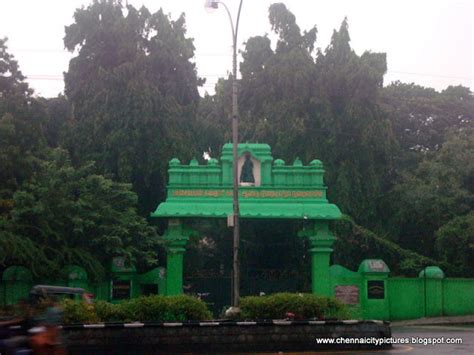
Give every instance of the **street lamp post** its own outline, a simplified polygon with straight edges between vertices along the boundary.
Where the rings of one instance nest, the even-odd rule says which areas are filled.
[[[232,31],[233,56],[232,79],[232,131],[233,153],[233,262],[232,285],[232,306],[238,309],[240,298],[240,283],[239,260],[239,246],[240,242],[239,221],[238,179],[238,99],[237,76],[237,39],[240,16],[243,0],[240,0],[235,26],[233,19],[229,10],[225,3],[221,1],[210,0],[206,0],[205,7],[212,9],[217,9],[219,4],[222,4],[228,15]]]

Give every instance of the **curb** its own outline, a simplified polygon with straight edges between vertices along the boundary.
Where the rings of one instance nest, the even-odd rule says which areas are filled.
[[[63,330],[93,329],[116,328],[155,328],[160,327],[164,328],[173,327],[211,327],[234,326],[246,327],[249,326],[267,326],[310,325],[349,325],[372,324],[383,324],[390,325],[390,322],[377,320],[343,320],[339,321],[333,320],[324,321],[310,320],[293,321],[285,320],[261,320],[257,321],[203,321],[199,322],[195,321],[179,322],[142,322],[120,323],[107,323],[85,324],[72,324],[59,326]]]
[[[438,325],[451,325],[470,324],[474,324],[474,314],[469,316],[465,316],[443,317],[422,318],[410,320],[395,321],[390,324],[394,327],[411,326]]]

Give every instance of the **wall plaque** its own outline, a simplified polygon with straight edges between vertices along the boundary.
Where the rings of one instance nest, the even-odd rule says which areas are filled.
[[[368,264],[371,271],[376,272],[383,272],[387,271],[386,264],[381,260],[370,260]]]
[[[129,299],[131,294],[131,281],[129,280],[113,280],[112,283],[112,299],[114,300]]]
[[[385,297],[384,281],[380,280],[369,280],[371,281],[367,281],[368,299],[384,299]]]
[[[335,297],[339,300],[345,304],[356,305],[354,304],[359,304],[359,287],[354,285],[340,285],[335,287]]]

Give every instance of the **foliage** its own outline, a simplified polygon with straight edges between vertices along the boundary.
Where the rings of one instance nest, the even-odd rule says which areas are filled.
[[[67,324],[76,323],[97,323],[100,319],[97,314],[94,305],[81,301],[77,301],[65,298],[61,301],[60,306],[63,312],[63,323]]]
[[[324,108],[322,118],[308,129],[315,136],[311,141],[321,148],[313,148],[325,163],[327,171],[327,182],[332,188],[329,192],[329,198],[339,205],[344,212],[350,215],[359,223],[369,227],[375,227],[379,224],[377,220],[378,211],[385,194],[391,187],[390,179],[393,168],[392,152],[395,147],[395,140],[388,121],[379,104],[379,94],[387,67],[385,54],[366,52],[359,56],[350,48],[350,38],[346,18],[338,31],[334,31],[331,42],[324,53],[319,52],[316,63],[319,77],[318,88],[324,100]]]
[[[436,240],[435,245],[437,254],[444,262],[452,264],[454,268],[454,274],[458,276],[470,277],[474,276],[473,264],[474,256],[474,212],[471,212],[464,216],[456,217],[444,225],[436,232],[435,236]]]
[[[329,198],[359,222],[371,226],[376,224],[377,210],[383,196],[391,186],[389,178],[393,167],[391,156],[395,141],[388,121],[379,105],[379,96],[386,67],[385,54],[367,52],[360,56],[351,49],[347,20],[343,21],[339,30],[334,32],[331,42],[325,51],[314,52],[316,37],[316,26],[308,31],[301,31],[293,14],[282,4],[272,4],[269,10],[269,21],[278,38],[274,50],[270,39],[266,36],[251,37],[246,43],[242,55],[239,101],[241,141],[265,142],[271,145],[275,157],[291,161],[298,157],[308,162],[316,158],[323,160],[327,169],[327,183],[330,187]],[[230,81],[221,80],[216,87],[216,96],[204,98],[200,121],[207,132],[202,138],[208,140],[202,144],[203,150],[210,146],[212,151],[217,151],[222,142],[230,140],[227,118],[230,114]]]
[[[382,104],[390,119],[393,129],[404,155],[412,156],[411,152],[424,152],[438,150],[445,141],[449,132],[461,130],[474,130],[474,98],[468,88],[460,86],[450,86],[440,93],[431,88],[426,88],[418,85],[395,82],[382,90]]]
[[[334,245],[334,263],[342,265],[356,271],[362,259],[379,258],[385,261],[390,268],[392,275],[402,275],[414,277],[425,267],[431,265],[438,265],[446,272],[451,272],[451,267],[449,262],[441,262],[401,247],[387,238],[378,236],[369,230],[357,224],[349,216],[345,216],[339,221],[335,222],[334,228],[337,239]]]
[[[399,182],[391,192],[390,201],[394,212],[389,221],[394,239],[400,246],[417,251],[426,255],[435,255],[434,248],[434,234],[441,226],[457,216],[463,215],[474,209],[474,163],[472,157],[474,153],[474,135],[468,132],[451,132],[440,151],[427,154],[414,171],[407,171],[401,177]]]
[[[183,295],[170,297],[160,296],[141,297],[122,303],[121,305],[125,319],[131,320],[152,321],[173,321],[202,320],[211,319],[212,315],[206,307],[205,303],[194,297]]]
[[[52,275],[65,263],[81,264],[94,276],[100,276],[112,255],[123,254],[143,267],[156,263],[156,234],[139,215],[146,216],[164,199],[168,162],[173,156],[185,161],[205,150],[216,158],[223,143],[230,140],[231,77],[219,79],[215,94],[200,98],[197,90],[203,81],[196,75],[193,40],[187,37],[184,14],[174,20],[162,10],[152,13],[144,7],[137,9],[118,0],[96,0],[75,12],[73,22],[66,27],[64,45],[74,56],[65,75],[65,95],[48,99],[35,97],[14,57],[8,51],[6,39],[0,39],[0,267],[18,264],[31,268],[37,275]],[[383,257],[394,274],[415,275],[426,265],[439,265],[449,274],[472,277],[472,212],[474,205],[473,129],[474,97],[468,87],[451,86],[440,92],[410,83],[396,82],[382,87],[387,65],[385,53],[355,53],[351,47],[348,20],[344,20],[326,49],[318,49],[316,26],[304,32],[291,12],[284,4],[273,4],[269,9],[269,21],[274,35],[249,37],[242,50],[241,77],[239,81],[240,140],[270,143],[274,156],[291,163],[297,156],[307,163],[316,157],[325,163],[328,199],[336,204],[351,218],[335,223],[336,240],[334,260],[354,270],[364,257]],[[309,280],[305,241],[295,238],[297,224],[261,221],[242,223],[242,275],[260,267],[298,272],[298,286]],[[227,273],[230,269],[231,235],[223,221],[203,227],[205,242],[192,240],[186,263],[187,270],[208,266]],[[103,304],[103,314],[116,316]]]
[[[0,39],[0,108],[0,116],[2,116],[6,113],[17,114],[24,113],[29,111],[27,107],[29,102],[27,99],[31,99],[32,91],[24,80],[25,78],[21,72],[18,63],[11,54],[7,51],[7,38]]]
[[[23,182],[29,179],[36,167],[38,158],[42,156],[45,144],[41,125],[44,120],[46,113],[42,104],[32,97],[32,92],[25,80],[14,57],[9,54],[5,39],[0,39],[0,170],[0,214],[7,212],[11,207],[13,194]]]
[[[349,315],[349,311],[346,306],[334,298],[320,297],[310,294],[277,293],[272,295],[262,296],[254,296],[242,297],[240,305],[242,318],[255,320],[260,319],[281,319],[286,318],[288,312],[293,313],[296,319],[309,319],[313,318],[322,319],[346,319]]]
[[[117,322],[121,321],[125,319],[123,309],[119,304],[115,304],[104,301],[96,301],[93,305],[97,318],[102,322]],[[80,321],[72,319],[71,323],[76,322]]]
[[[435,232],[454,217],[464,215],[473,208],[472,150],[474,99],[470,89],[459,86],[450,86],[441,92],[411,84],[396,82],[384,88],[383,77],[387,69],[386,54],[368,52],[358,55],[351,49],[348,21],[344,20],[339,29],[334,31],[330,44],[326,49],[315,51],[316,27],[306,32],[301,31],[293,14],[282,4],[273,4],[269,10],[269,20],[278,40],[273,44],[269,36],[252,37],[246,42],[242,55],[239,101],[241,141],[267,142],[272,146],[274,156],[291,162],[297,156],[308,162],[316,157],[325,163],[328,200],[337,204],[353,221],[335,223],[339,239],[336,243],[334,261],[355,269],[364,257],[381,257],[389,264],[395,274],[415,275],[427,264],[438,264],[448,271],[455,272],[449,260],[435,250]],[[220,79],[214,96],[205,96],[200,107],[200,124],[204,130],[202,148],[217,152],[221,143],[230,140],[229,124],[231,91],[230,80]],[[267,225],[259,231],[258,238],[252,240],[252,229],[245,229],[246,236],[253,244],[247,249],[244,236],[243,250],[249,249],[246,260],[251,263],[260,246],[264,250],[256,260],[286,259],[287,249],[267,247],[278,241],[265,239],[276,232]],[[295,233],[290,227],[286,226],[279,231],[290,235]],[[304,263],[298,266],[299,271],[305,267]],[[463,253],[463,261],[469,254]]]
[[[193,153],[194,111],[199,99],[197,88],[203,81],[197,78],[195,64],[190,61],[194,54],[192,39],[186,38],[185,18],[183,13],[177,20],[173,20],[161,10],[152,14],[144,6],[138,10],[130,5],[123,7],[121,1],[111,0],[96,0],[86,8],[77,9],[74,15],[74,23],[66,27],[64,43],[67,50],[78,53],[70,62],[68,71],[65,75],[66,95],[74,109],[69,131],[65,136],[64,142],[75,162],[95,160],[100,173],[112,175],[116,181],[132,183],[134,191],[139,195],[139,212],[148,214],[164,196],[167,163],[172,157],[191,158]]]
[[[75,168],[71,165],[67,152],[58,149],[51,152],[50,160],[41,162],[39,169],[32,180],[22,186],[13,196],[13,207],[8,216],[0,218],[2,231],[7,237],[1,239],[0,263],[4,265],[22,264],[28,267],[36,274],[52,275],[64,264],[75,264],[85,267],[92,276],[99,277],[104,274],[104,268],[113,256],[122,255],[141,266],[156,264],[156,248],[158,244],[154,229],[148,226],[145,220],[135,212],[136,196],[131,190],[129,185],[114,182],[96,173],[92,163]]]
[[[25,183],[31,179],[39,167],[45,155],[45,141],[42,135],[42,124],[45,114],[44,107],[39,101],[32,97],[32,92],[25,80],[14,57],[9,53],[6,44],[6,39],[0,39],[0,265],[24,264],[29,265],[38,270],[46,270],[51,264],[43,251],[37,248],[37,243],[33,240],[17,234],[11,230],[11,215],[15,205],[14,195]]]
[[[190,296],[181,295],[179,296],[145,296],[121,302],[117,304],[113,304],[101,301],[91,305],[85,303],[80,301],[74,301],[68,300],[63,302],[64,316],[64,320],[65,324],[78,323],[108,322],[110,321],[123,322],[142,321],[165,322],[199,320],[210,320],[212,316],[205,303],[198,299]]]
[[[68,110],[68,105],[64,97],[51,100],[33,98],[16,61],[7,51],[6,40],[0,40],[0,47],[0,259],[0,266],[21,265],[29,267],[36,275],[51,276],[65,264],[77,264],[83,266],[95,277],[100,277],[112,256],[124,255],[131,261],[137,261],[139,266],[156,264],[157,241],[155,232],[135,211],[137,200],[129,185],[117,183],[100,175],[92,162],[85,162],[74,167],[70,162],[68,152],[60,148],[53,150],[47,146],[58,146],[64,128],[63,117]]]
[[[68,118],[70,117],[72,109],[70,103],[64,95],[60,95],[56,97],[47,99],[43,98],[38,98],[45,108],[46,112],[46,118],[43,123],[43,133],[48,146],[53,148],[60,147],[64,141],[68,126]]]

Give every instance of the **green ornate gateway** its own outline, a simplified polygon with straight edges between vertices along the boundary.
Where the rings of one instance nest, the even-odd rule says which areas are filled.
[[[297,158],[290,166],[280,159],[273,160],[270,146],[266,144],[238,144],[238,161],[240,218],[249,219],[296,219],[307,220],[305,229],[297,235],[309,238],[311,243],[312,271],[312,293],[328,296],[332,294],[329,270],[329,260],[334,237],[328,226],[329,221],[340,218],[341,213],[337,206],[329,203],[326,197],[326,188],[323,181],[324,170],[321,161],[313,159],[307,167]],[[169,181],[166,201],[159,205],[151,217],[169,218],[168,228],[164,235],[167,245],[167,263],[166,294],[173,295],[182,293],[183,279],[183,255],[190,236],[196,232],[186,227],[186,220],[192,218],[227,218],[232,215],[232,144],[226,144],[223,148],[220,162],[215,159],[208,160],[206,165],[200,165],[194,158],[189,165],[184,165],[177,159],[172,159],[169,163]]]
[[[319,295],[332,296],[351,306],[365,319],[399,320],[433,316],[452,316],[474,314],[474,304],[469,297],[458,296],[474,294],[474,280],[447,278],[437,266],[429,266],[421,271],[418,278],[389,277],[390,269],[381,259],[370,259],[362,261],[357,271],[351,271],[340,265],[329,265],[334,237],[329,228],[329,222],[340,217],[341,213],[335,205],[328,203],[323,178],[324,170],[321,162],[315,159],[306,167],[297,159],[289,166],[279,159],[273,160],[269,146],[265,144],[240,144],[238,148],[238,163],[240,204],[241,218],[270,219],[295,219],[306,220],[297,236],[309,238],[312,267],[312,292]],[[227,218],[232,212],[232,145],[228,144],[223,147],[221,160],[210,159],[206,165],[200,165],[193,159],[189,165],[182,165],[178,159],[170,160],[168,194],[166,201],[160,204],[152,216],[168,219],[168,227],[164,236],[167,243],[167,270],[160,267],[139,275],[132,265],[127,265],[124,258],[119,256],[111,260],[108,279],[93,280],[80,265],[65,266],[55,280],[37,280],[31,271],[19,265],[13,265],[2,271],[0,279],[0,306],[13,304],[26,297],[33,284],[42,284],[81,287],[95,294],[97,299],[115,302],[143,295],[158,293],[168,295],[183,293],[183,256],[190,236],[200,234],[188,226],[191,219],[204,218]]]

